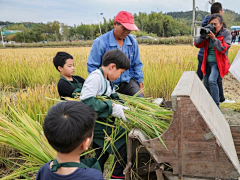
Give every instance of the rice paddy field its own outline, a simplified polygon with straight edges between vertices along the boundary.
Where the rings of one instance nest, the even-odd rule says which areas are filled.
[[[42,124],[46,113],[51,106],[60,100],[57,90],[57,83],[60,77],[59,73],[55,68],[52,61],[53,58],[58,51],[65,51],[69,53],[74,57],[75,69],[75,74],[86,78],[88,75],[86,65],[90,47],[76,47],[74,48],[52,48],[0,49],[0,178],[5,179],[15,179],[19,178],[26,179],[35,179],[36,173],[40,166],[56,156],[56,152],[48,145],[47,141],[42,132]],[[167,46],[161,45],[140,45],[140,56],[143,63],[144,83],[145,98],[152,99],[162,96],[165,100],[169,100],[173,90],[184,71],[196,71],[198,62],[197,59],[198,49],[188,45]],[[224,90],[226,98],[237,101],[235,105],[231,107],[227,104],[223,104],[223,110],[228,108],[238,112],[240,111],[239,99],[240,91],[240,85],[234,77],[229,74],[224,79]],[[240,46],[232,46],[229,51],[229,59],[231,63],[240,49]]]

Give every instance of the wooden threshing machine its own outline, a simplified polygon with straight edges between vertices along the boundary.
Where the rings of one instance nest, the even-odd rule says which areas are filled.
[[[236,150],[240,144],[240,126],[231,127],[231,128],[219,109],[214,102],[195,72],[188,72],[184,72],[173,92],[171,96],[172,108],[174,112],[172,121],[168,129],[161,136],[167,147],[167,150],[160,141],[159,138],[149,139],[138,129],[134,129],[129,133],[128,142],[128,162],[124,172],[128,180],[133,179],[137,179],[176,180],[187,180],[230,179],[238,179],[240,176],[240,169],[239,162]]]

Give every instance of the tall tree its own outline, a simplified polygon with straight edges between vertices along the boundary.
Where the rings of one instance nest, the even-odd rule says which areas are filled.
[[[64,25],[62,22],[61,24],[61,28],[60,26],[61,31],[60,32],[65,42],[69,37],[70,35],[70,32],[67,25]]]

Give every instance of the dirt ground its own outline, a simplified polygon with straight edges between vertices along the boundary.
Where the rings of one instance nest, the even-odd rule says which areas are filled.
[[[240,102],[240,83],[234,76],[229,73],[229,74],[224,77],[223,80],[223,84],[225,99],[226,99],[225,103],[229,101],[227,100],[231,101]],[[230,125],[240,125],[240,113],[232,109],[226,108],[220,108],[220,109],[224,116],[228,121]]]

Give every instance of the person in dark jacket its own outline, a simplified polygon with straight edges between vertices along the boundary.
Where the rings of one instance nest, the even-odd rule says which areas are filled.
[[[58,52],[54,58],[53,57],[53,62],[55,67],[60,73],[61,77],[58,83],[58,92],[61,99],[62,100],[66,99],[63,97],[69,97],[73,98],[79,96],[80,93],[84,82],[84,80],[82,77],[78,76],[74,76],[74,70],[75,72],[74,63],[73,57],[69,54],[65,52]]]
[[[234,30],[231,32],[232,36],[232,43],[235,43],[236,39],[236,31]]]
[[[204,51],[204,47],[200,49],[198,55],[198,65],[197,74],[201,81],[203,78],[203,74],[201,70],[202,60],[203,62]],[[223,15],[223,11],[222,4],[218,2],[214,3],[211,7],[211,14],[218,13],[221,15]],[[225,100],[224,94],[223,91],[222,79],[219,75],[218,81],[219,93],[220,98],[220,102],[224,102]],[[208,22],[210,15],[207,15],[204,19],[201,24],[201,27],[207,26]]]
[[[217,84],[217,80],[220,75],[222,79],[226,74],[227,74],[230,67],[230,63],[227,56],[228,49],[230,48],[231,42],[231,33],[228,29],[224,28],[222,15],[218,14],[212,14],[209,19],[208,23],[214,26],[216,30],[216,31],[215,35],[211,30],[206,36],[202,34],[195,39],[194,43],[196,47],[200,48],[204,47],[204,53],[203,60],[201,68],[202,71],[204,76],[204,84],[207,89],[211,95],[217,106],[219,106],[219,89]]]
[[[240,31],[239,33],[240,30],[237,31],[238,45],[240,42]]]

